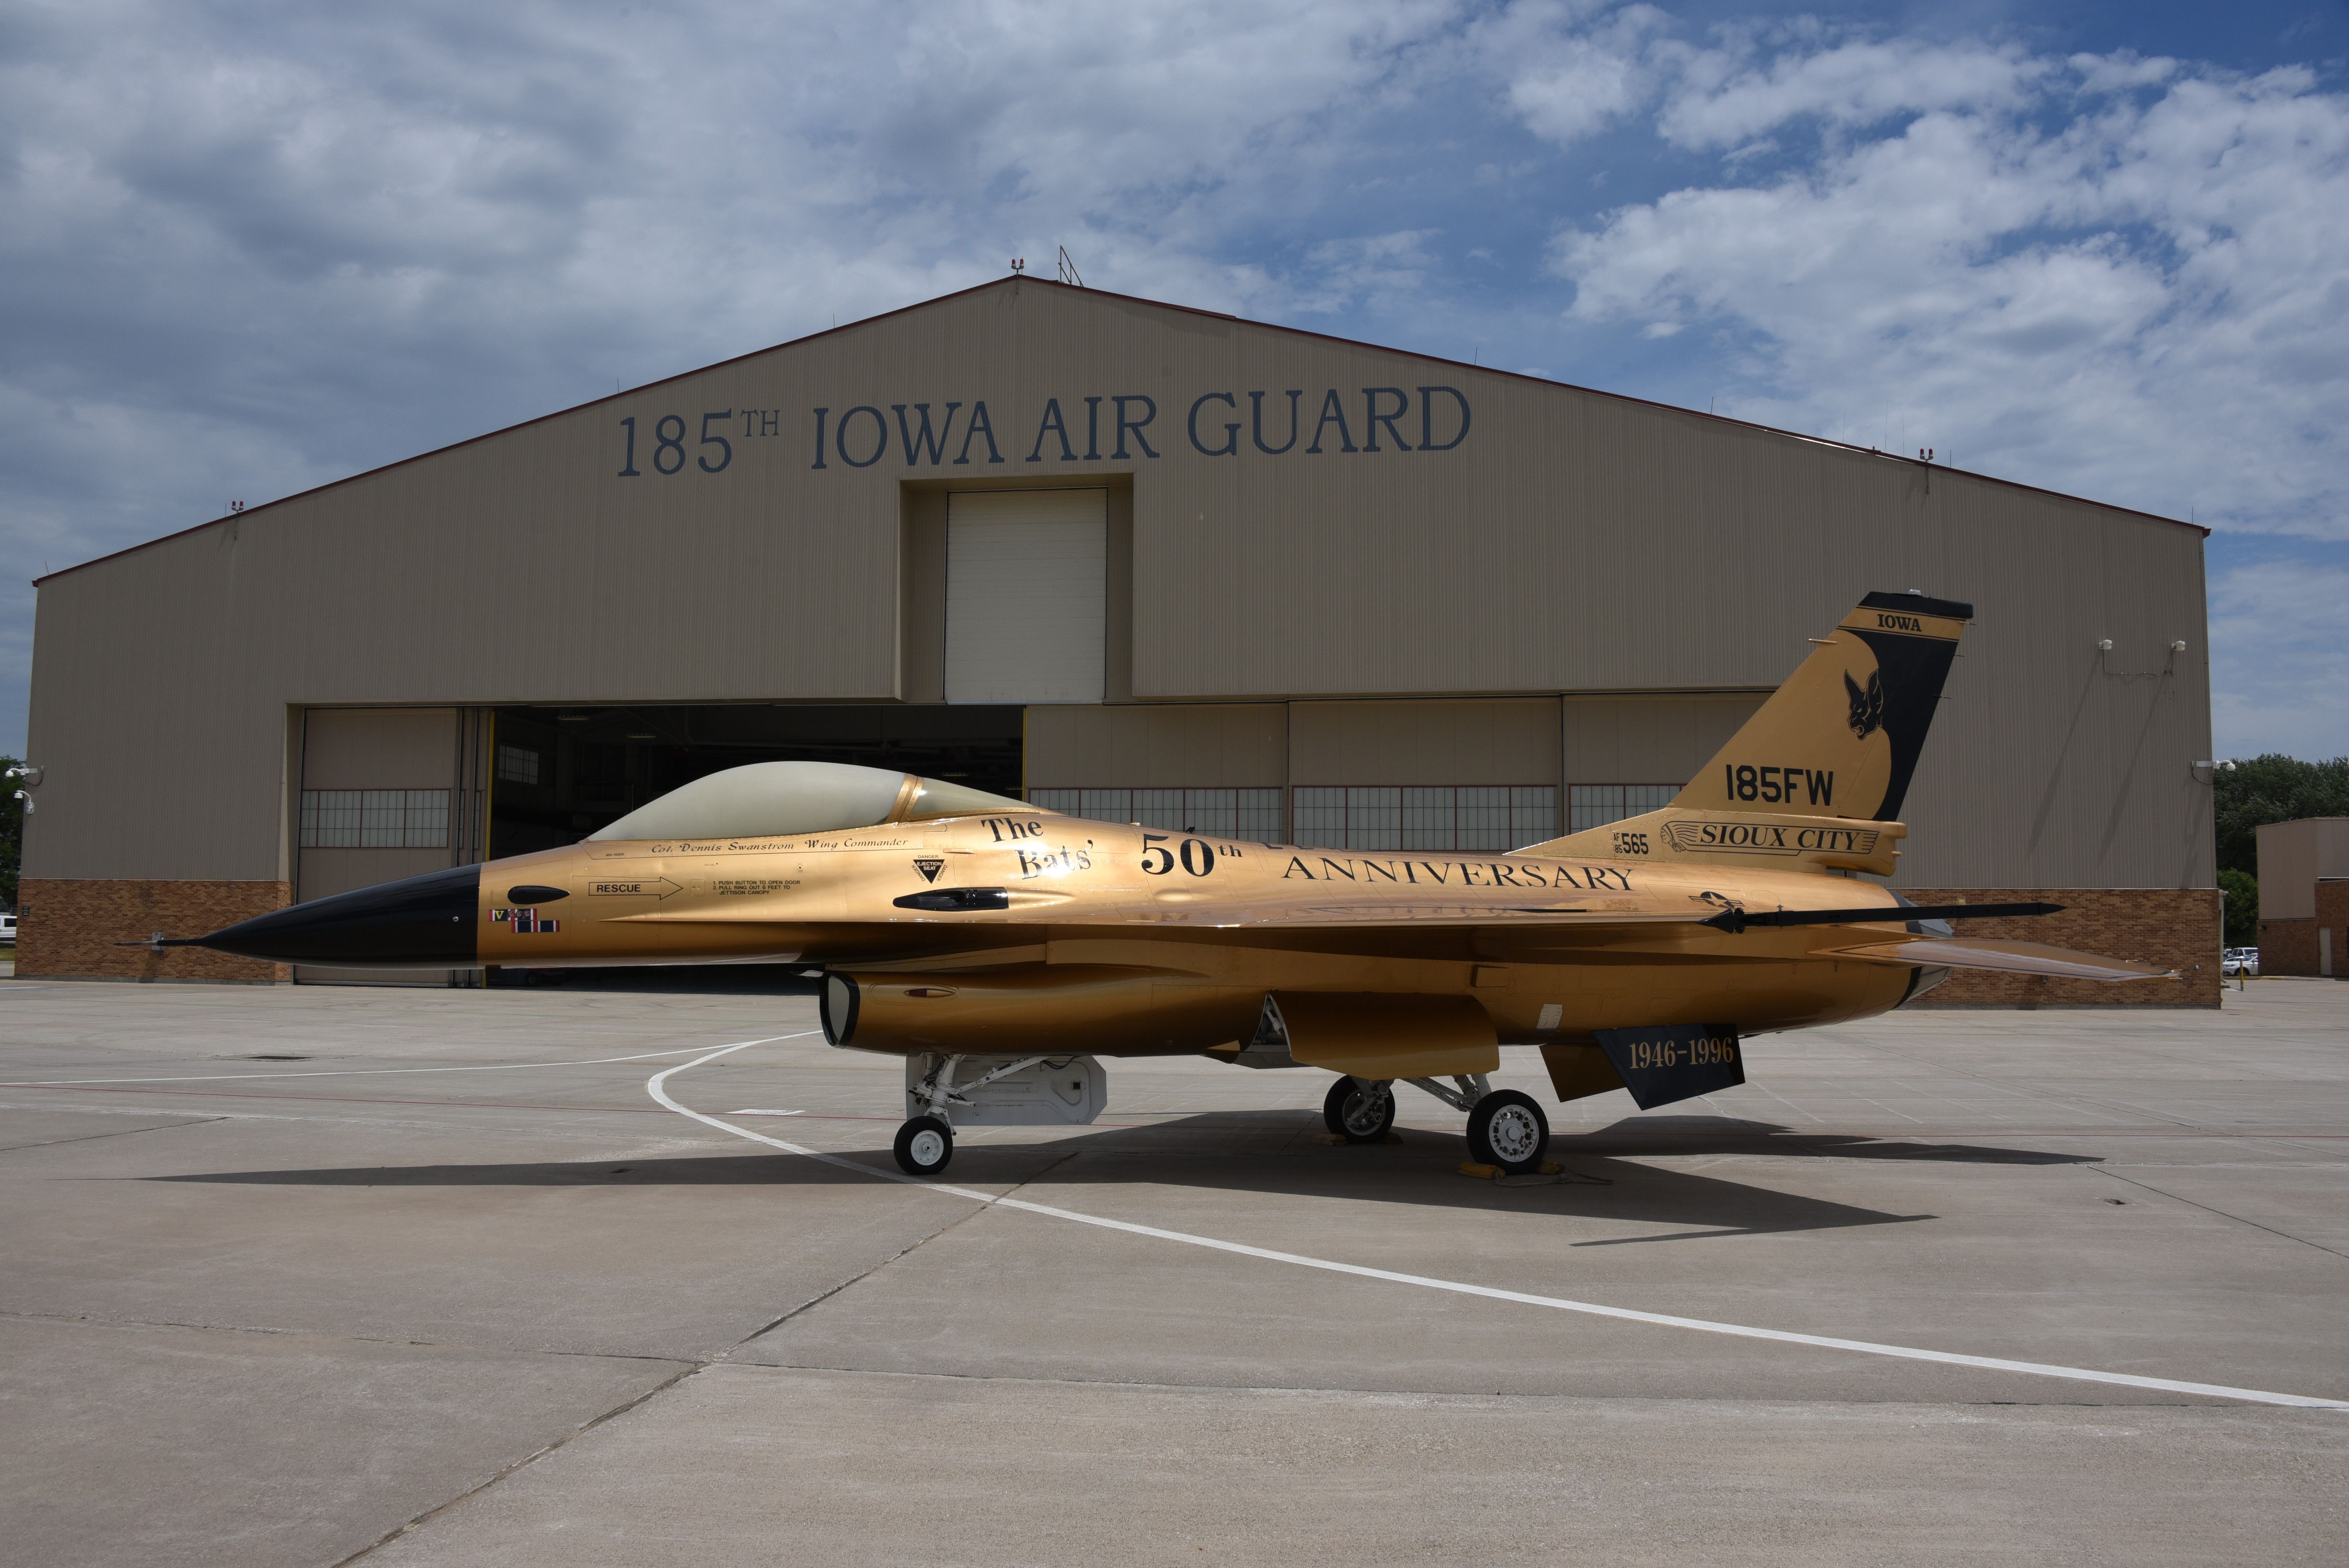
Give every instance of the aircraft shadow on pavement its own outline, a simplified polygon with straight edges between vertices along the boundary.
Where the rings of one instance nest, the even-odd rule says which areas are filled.
[[[1602,1245],[1826,1230],[1931,1220],[1935,1215],[1895,1213],[1739,1181],[1717,1171],[1696,1172],[1639,1163],[1636,1155],[1824,1155],[1842,1159],[2032,1165],[2093,1162],[2093,1157],[1972,1146],[1890,1142],[1792,1131],[1765,1123],[1712,1117],[1630,1118],[1599,1132],[1557,1137],[1551,1153],[1567,1170],[1558,1181],[1501,1184],[1459,1175],[1466,1146],[1462,1136],[1407,1128],[1399,1145],[1330,1146],[1314,1138],[1319,1125],[1288,1111],[1224,1111],[1133,1127],[1098,1127],[1044,1142],[964,1142],[944,1181],[983,1188],[1023,1184],[1019,1195],[1037,1202],[1069,1201],[1069,1187],[1142,1186],[1411,1204],[1678,1227],[1672,1233],[1595,1239],[1575,1244]],[[727,1153],[595,1161],[546,1161],[205,1172],[147,1178],[160,1181],[349,1188],[728,1186],[813,1187],[862,1185],[870,1178],[790,1153]],[[872,1168],[875,1177],[895,1174],[885,1150],[836,1151]]]

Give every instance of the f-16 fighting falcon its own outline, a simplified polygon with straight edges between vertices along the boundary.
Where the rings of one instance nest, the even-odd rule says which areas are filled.
[[[1350,1141],[1380,1141],[1395,1117],[1394,1085],[1411,1084],[1464,1114],[1473,1158],[1512,1173],[1538,1169],[1550,1134],[1537,1099],[1488,1085],[1503,1047],[1537,1047],[1561,1102],[1624,1088],[1643,1110],[1742,1083],[1752,1036],[1878,1015],[1918,996],[1958,967],[2123,983],[2167,976],[2148,966],[2025,943],[1956,936],[1951,921],[2053,913],[2052,904],[1917,906],[1864,875],[1890,876],[1907,830],[1898,819],[1971,606],[1910,593],[1869,593],[1666,809],[1500,855],[1321,850],[1089,820],[913,775],[812,760],[759,763],[713,773],[651,801],[575,845],[440,872],[290,907],[179,943],[285,963],[421,968],[792,962],[821,976],[821,1022],[832,1045],[904,1057],[907,1116],[894,1148],[904,1171],[929,1176],[947,1165],[958,1126],[1092,1121],[1106,1101],[1100,1057],[1201,1054],[1246,1068],[1317,1068],[1335,1075],[1323,1108],[1329,1130]]]

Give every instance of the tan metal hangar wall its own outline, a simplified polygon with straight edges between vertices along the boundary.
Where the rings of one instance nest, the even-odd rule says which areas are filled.
[[[1699,755],[1708,726],[1777,684],[1866,591],[1914,587],[1979,606],[1910,803],[1910,881],[1932,886],[2209,886],[2208,797],[2188,763],[2209,756],[2200,531],[2133,512],[1599,392],[1031,279],[1009,279],[622,394],[224,519],[42,581],[30,749],[48,769],[26,848],[31,876],[290,879],[291,726],[309,707],[937,700],[946,494],[959,489],[1079,485],[1109,490],[1106,690],[1113,705],[1540,696],[1558,749],[1544,777],[1578,782],[1577,702],[1649,694],[1721,700],[1619,720],[1616,748]],[[1147,726],[1112,742],[1157,757],[1168,743]],[[1237,738],[1215,769],[1238,776],[1255,741]],[[1034,713],[1031,743],[1062,721]]]

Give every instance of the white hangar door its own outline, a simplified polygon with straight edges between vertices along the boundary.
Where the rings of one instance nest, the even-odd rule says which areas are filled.
[[[945,694],[948,703],[1100,703],[1105,695],[1106,490],[955,492],[948,503]]]

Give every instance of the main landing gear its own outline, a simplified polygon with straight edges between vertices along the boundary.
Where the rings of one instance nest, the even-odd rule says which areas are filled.
[[[1544,1111],[1533,1098],[1515,1090],[1493,1090],[1483,1075],[1455,1077],[1449,1085],[1430,1078],[1403,1080],[1467,1115],[1467,1139],[1473,1160],[1515,1175],[1539,1171],[1547,1151],[1549,1130]],[[1342,1077],[1330,1088],[1322,1110],[1328,1129],[1351,1144],[1381,1141],[1396,1114],[1391,1081]]]
[[[1501,1090],[1485,1094],[1472,1109],[1467,1127],[1467,1139],[1474,1161],[1495,1166],[1511,1174],[1527,1174],[1540,1170],[1547,1147],[1549,1134],[1545,1113],[1532,1098],[1515,1090]]]
[[[1384,1140],[1396,1116],[1396,1106],[1389,1080],[1366,1080],[1341,1076],[1331,1087],[1324,1100],[1323,1116],[1329,1131],[1350,1143],[1376,1143]]]

